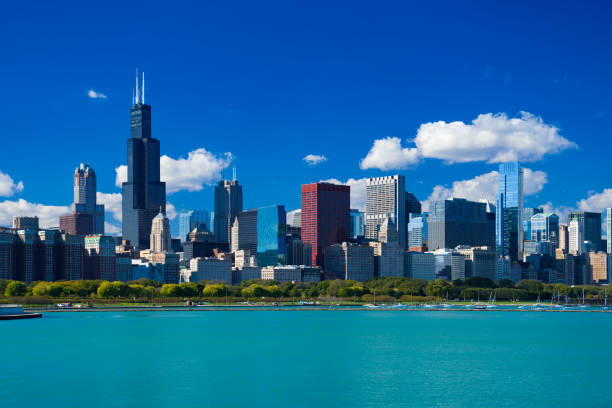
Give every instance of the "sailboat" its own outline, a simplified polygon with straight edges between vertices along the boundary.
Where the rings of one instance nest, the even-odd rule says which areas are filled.
[[[538,297],[536,302],[533,306],[532,309],[537,310],[541,310],[543,309],[543,305],[541,303],[541,296],[539,292]]]
[[[489,300],[487,307],[487,308],[492,309],[490,308],[495,308],[497,307],[496,300],[496,292],[492,292],[490,295]],[[492,294],[492,298],[491,296]]]
[[[585,303],[585,295],[584,286],[582,289],[582,305],[581,303],[580,308],[586,308],[590,307],[590,305]]]
[[[612,308],[608,307],[607,302],[607,287],[605,287],[604,290],[604,310],[612,310]]]

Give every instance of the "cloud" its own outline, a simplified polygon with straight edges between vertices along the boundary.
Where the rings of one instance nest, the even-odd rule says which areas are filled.
[[[112,214],[114,220],[121,222],[122,220],[122,197],[121,193],[107,193],[97,192],[96,200],[98,204],[103,204],[105,207],[105,214]],[[109,217],[104,217],[107,219]]]
[[[577,202],[577,206],[579,210],[583,211],[594,212],[605,212],[606,208],[612,208],[612,188],[606,188],[600,193],[591,193],[588,197]]]
[[[170,194],[180,191],[186,190],[191,192],[195,191],[199,191],[203,189],[204,184],[212,184],[219,179],[223,169],[227,168],[233,159],[232,153],[227,152],[222,155],[216,156],[202,147],[193,151],[189,152],[187,158],[179,157],[177,160],[166,155],[161,156],[160,161],[160,172],[161,180],[166,182],[166,192]],[[115,169],[116,175],[115,185],[120,188],[122,183],[127,181],[127,165],[121,165]]]
[[[105,94],[99,93],[95,91],[92,89],[90,89],[87,93],[88,97],[92,99],[107,99],[107,97]]]
[[[575,143],[566,139],[559,134],[559,129],[553,125],[544,123],[542,118],[527,112],[521,112],[518,118],[510,118],[506,113],[491,113],[481,114],[469,124],[459,121],[447,123],[443,121],[424,123],[418,129],[416,138],[412,141],[416,147],[402,147],[400,138],[392,137],[375,140],[373,146],[360,164],[361,169],[374,168],[382,170],[403,169],[418,162],[419,158],[433,158],[443,160],[448,164],[457,163],[483,161],[490,163],[506,162],[519,160],[529,162],[541,160],[545,155],[558,153],[564,150],[578,147]]]
[[[304,160],[310,166],[315,166],[322,162],[327,161],[327,158],[323,155],[318,155],[308,154],[301,160]]]
[[[293,226],[301,226],[301,208],[297,209],[287,212],[286,215],[287,224]]]
[[[22,182],[15,183],[13,179],[9,175],[4,173],[0,170],[0,196],[5,197],[10,197],[16,193],[23,191],[24,186]]]
[[[20,199],[16,201],[11,201],[7,200],[0,203],[0,225],[11,226],[13,216],[39,216],[39,223],[42,228],[46,228],[59,226],[59,219],[60,215],[66,214],[70,211],[68,206],[50,206],[37,203],[31,203],[23,199]]]
[[[451,199],[452,197],[465,198],[472,201],[478,201],[484,199],[494,203],[498,190],[498,178],[499,174],[496,170],[491,172],[479,175],[471,179],[456,181],[452,183],[451,187],[440,185],[435,186],[432,192],[424,204],[427,209],[431,201]],[[541,191],[547,182],[547,173],[540,171],[534,171],[528,168],[524,168],[524,195],[532,195]]]
[[[361,211],[365,211],[366,182],[367,178],[357,179],[350,178],[345,182],[341,182],[340,180],[331,178],[333,179],[321,180],[323,182],[338,184],[350,185],[350,205],[352,209],[358,209]]]
[[[168,202],[166,204],[166,215],[169,220],[172,220],[176,218],[178,214],[175,207],[172,203]]]
[[[121,233],[121,229],[120,227],[115,225],[108,222],[105,222],[104,227],[105,235],[110,235],[115,236],[120,234]]]
[[[395,169],[404,169],[419,162],[419,154],[417,148],[405,148],[401,146],[401,139],[397,137],[386,137],[386,138],[375,140],[372,147],[365,157],[360,161],[360,168],[365,170],[375,168],[385,171]]]

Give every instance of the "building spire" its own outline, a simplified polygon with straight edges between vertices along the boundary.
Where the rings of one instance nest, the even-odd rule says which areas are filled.
[[[144,72],[143,70],[142,77],[142,97],[141,95],[142,100],[142,104],[145,104],[145,79]]]
[[[231,181],[236,181],[236,168],[234,165],[233,170],[233,180]]]
[[[138,69],[136,69],[136,93],[135,98],[136,96],[136,104],[140,103],[139,90],[138,73]]]

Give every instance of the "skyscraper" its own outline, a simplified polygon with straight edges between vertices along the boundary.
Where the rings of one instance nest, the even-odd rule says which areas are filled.
[[[286,213],[284,205],[271,205],[273,206],[262,207],[257,210],[257,265],[263,267],[273,265],[286,264],[287,257],[286,238]]]
[[[543,213],[543,209],[535,207],[528,207],[523,209],[522,213],[523,227],[523,240],[531,240],[532,233],[531,232],[531,218],[533,215]]]
[[[607,208],[606,224],[607,236],[606,234],[607,240],[606,238],[607,244],[607,252],[608,254],[612,254],[612,208]]]
[[[496,200],[496,245],[501,256],[509,256],[512,262],[521,259],[521,255],[523,239],[522,223],[523,201],[523,170],[518,161],[517,162],[503,163],[499,165],[499,188]]]
[[[583,227],[584,239],[592,250],[596,252],[605,249],[600,247],[601,243],[601,225],[602,221],[601,217],[601,213],[589,212],[580,211],[582,212],[573,212],[568,215],[568,220],[577,219]]]
[[[486,245],[488,241],[488,237],[486,204],[481,202],[474,202],[459,198],[454,198],[450,200],[439,200],[431,203],[427,219],[428,229],[428,246],[431,250],[447,248],[453,248],[459,245],[482,246]]]
[[[236,217],[232,226],[231,243],[231,251],[235,252],[239,250],[247,250],[251,255],[255,255],[257,253],[258,243],[258,210],[256,209],[249,210],[240,212]]]
[[[531,217],[530,223],[531,235],[528,239],[535,241],[547,241],[553,243],[554,247],[558,247],[559,241],[559,219],[557,215],[553,213],[537,213]]]
[[[152,223],[150,239],[150,248],[152,252],[157,253],[169,252],[171,249],[171,234],[169,220],[161,210],[158,215],[153,218]]]
[[[428,213],[427,212],[420,214],[409,213],[408,232],[408,248],[413,248],[422,247],[423,244],[427,244],[428,236],[428,226],[427,221]]]
[[[568,253],[569,249],[569,234],[568,225],[562,225],[564,224],[560,225],[559,226],[559,237],[558,248],[565,252],[566,253]]]
[[[584,226],[579,218],[572,218],[569,223],[569,251],[573,253],[580,254],[584,253]]]
[[[242,187],[235,178],[231,181],[227,180],[220,181],[215,187],[214,206],[214,231],[216,242],[230,243],[231,235],[231,228],[237,215],[243,210],[243,198]]]
[[[402,175],[395,175],[375,178],[370,178],[366,180],[366,238],[378,240],[378,233],[381,225],[387,217],[391,218],[397,227],[400,246],[406,249],[406,218],[405,177]]]
[[[361,237],[365,236],[365,224],[364,222],[365,214],[357,209],[350,209],[351,225],[351,237],[354,238]]]
[[[179,237],[182,243],[187,240],[187,235],[195,228],[204,225],[210,230],[211,226],[209,223],[210,221],[210,216],[208,211],[195,209],[183,212],[179,215]]]
[[[60,228],[68,233],[73,235],[104,234],[104,206],[96,203],[97,186],[96,174],[89,164],[81,163],[79,167],[75,170],[73,178],[74,202],[71,206],[71,213],[60,216]]]
[[[348,241],[350,234],[350,187],[346,185],[341,185],[326,183],[314,183],[301,185],[301,226],[302,242],[312,246],[312,265],[323,266],[324,261],[323,250],[327,246]]]
[[[136,88],[133,103],[130,109],[131,129],[131,135],[127,142],[127,156],[128,162],[127,181],[122,184],[122,234],[124,239],[128,240],[136,247],[142,249],[149,248],[149,242],[153,218],[159,213],[160,209],[165,213],[166,207],[166,183],[160,181],[160,142],[151,136],[151,106],[145,103],[144,73],[141,91],[138,85],[138,75],[136,79]]]
[[[112,281],[116,280],[115,240],[109,236],[91,235],[84,238],[84,244],[85,250],[88,256],[88,279],[98,279]]]

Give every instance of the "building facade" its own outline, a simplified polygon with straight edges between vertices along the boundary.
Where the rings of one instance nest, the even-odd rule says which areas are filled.
[[[122,236],[137,248],[144,249],[150,247],[150,237],[153,218],[161,211],[165,213],[166,207],[166,184],[160,180],[160,141],[152,137],[151,130],[151,106],[145,104],[144,73],[142,91],[138,86],[138,76],[136,82],[136,95],[130,108],[130,137],[127,142],[127,181],[122,184]]]
[[[497,252],[494,247],[456,247],[456,251],[465,256],[465,277],[481,277],[490,279],[496,282],[497,276],[497,263],[498,257]]]
[[[387,217],[391,218],[397,227],[400,246],[405,249],[406,247],[406,219],[405,178],[402,174],[401,175],[388,176],[366,179],[366,199],[365,230],[366,238],[374,240],[379,240],[378,236],[380,227]]]
[[[345,242],[338,244],[334,244],[325,248],[324,252],[325,260],[325,273],[334,275],[338,279],[361,281],[369,280],[374,278],[374,257],[373,248],[369,246],[356,245]]]
[[[487,220],[486,205],[481,202],[474,202],[459,198],[454,198],[450,200],[439,200],[431,203],[427,219],[428,229],[428,248],[433,249],[453,248],[459,245],[482,246],[487,244]]]
[[[168,219],[164,213],[161,212],[153,218],[152,222],[150,240],[150,248],[152,252],[162,253],[171,251],[171,237],[170,224]]]
[[[253,254],[257,254],[257,243],[258,239],[257,230],[257,223],[258,213],[257,209],[253,209],[240,212],[236,217],[232,226],[231,237],[231,249],[233,253],[239,250],[246,250]]]
[[[600,248],[602,235],[601,232],[602,217],[601,213],[589,212],[573,212],[568,215],[569,222],[575,219],[582,225],[583,231],[583,238],[592,251],[596,252],[605,250],[605,248]]]
[[[409,251],[404,254],[405,262],[404,276],[406,277],[430,281],[436,279],[436,260],[434,254],[430,252],[422,253],[424,252],[415,252]]]
[[[351,229],[351,238],[356,239],[357,237],[361,237],[365,236],[365,213],[360,211],[356,209],[350,209]]]
[[[182,243],[187,240],[187,236],[194,228],[202,226],[206,226],[206,228],[210,230],[212,226],[209,224],[210,220],[210,215],[208,211],[195,209],[183,212],[179,215],[179,237]]]
[[[501,256],[509,256],[512,261],[516,261],[522,259],[523,237],[523,225],[522,221],[523,205],[523,169],[518,162],[511,162],[499,164],[499,178],[498,193],[496,199],[496,244],[498,252]]]
[[[272,265],[281,265],[286,264],[287,260],[286,235],[286,213],[284,205],[271,205],[273,206],[262,207],[257,210],[257,261],[259,266],[264,267]]]
[[[237,215],[243,211],[243,196],[242,187],[235,178],[231,181],[227,180],[220,181],[215,187],[214,198],[214,231],[216,242],[230,243],[231,235],[231,228]]]
[[[579,218],[574,218],[570,220],[568,229],[569,239],[569,252],[580,255],[584,252],[584,243],[585,239],[584,230],[584,225]]]
[[[88,260],[87,262],[88,266],[87,277],[90,279],[98,279],[112,282],[116,280],[116,266],[115,241],[113,237],[100,235],[92,235],[84,237],[84,245]]]
[[[324,267],[324,248],[330,245],[348,241],[350,236],[350,187],[346,185],[340,185],[328,183],[314,183],[301,185],[301,238],[304,243],[312,247],[312,265]]]

